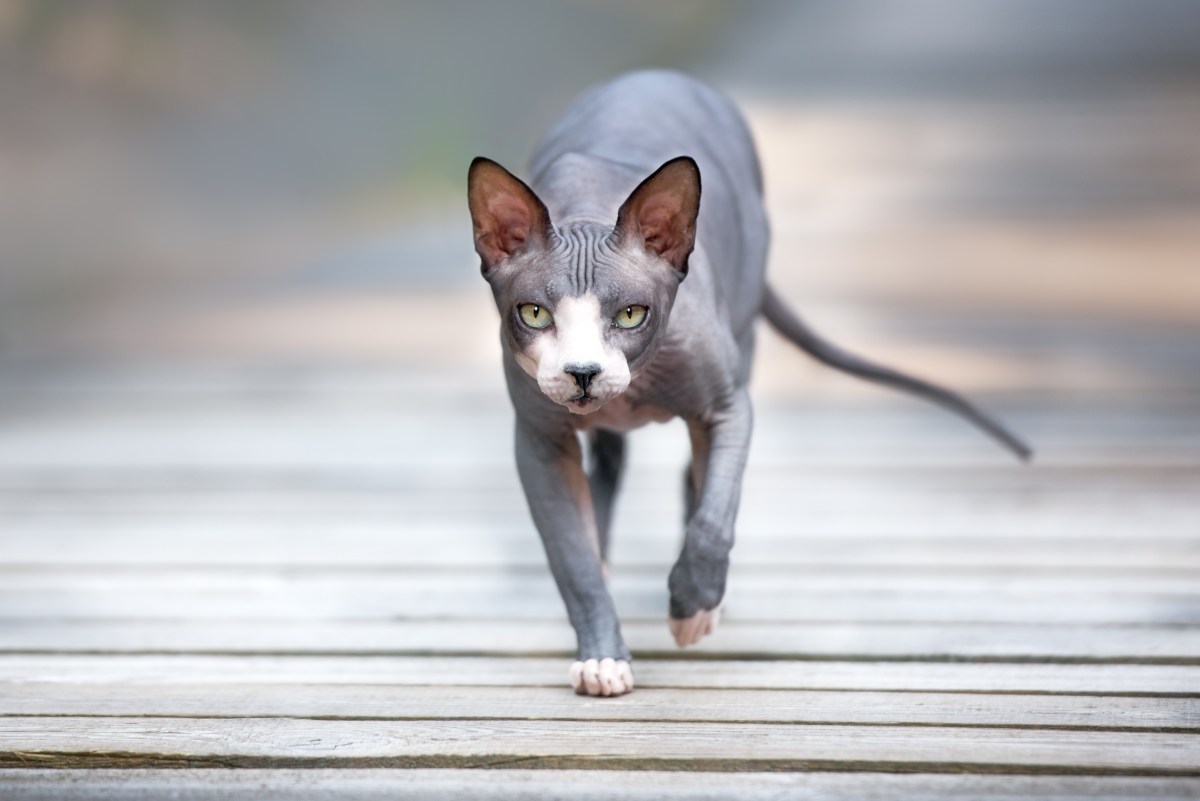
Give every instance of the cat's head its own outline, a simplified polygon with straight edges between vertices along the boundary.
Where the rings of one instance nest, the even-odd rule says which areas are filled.
[[[700,195],[700,172],[691,157],[679,157],[664,164],[631,192],[611,225],[589,222],[554,225],[542,200],[525,184],[493,161],[477,157],[469,170],[468,197],[474,230],[474,246],[482,261],[482,273],[491,285],[503,323],[503,335],[518,365],[536,381],[543,395],[579,414],[591,413],[626,390],[633,376],[647,364],[661,342],[680,281],[685,277],[694,243]]]

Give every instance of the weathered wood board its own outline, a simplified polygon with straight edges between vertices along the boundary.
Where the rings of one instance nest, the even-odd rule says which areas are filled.
[[[991,726],[1032,728],[1177,731],[1200,734],[1200,697],[1158,698],[1087,695],[1040,695],[914,692],[642,688],[628,697],[599,700],[563,693],[561,686],[525,687],[346,685],[332,682],[324,684],[93,683],[37,682],[0,685],[0,718],[17,716],[266,718],[306,718],[363,720],[460,719],[589,720],[707,722],[761,722],[823,724]]]
[[[908,797],[1187,798],[1200,794],[1200,531],[1195,529],[1197,467],[1188,463],[1177,428],[1167,424],[1117,461],[1090,467],[1086,436],[1064,438],[1063,462],[1040,473],[985,465],[950,444],[917,469],[855,454],[832,459],[832,439],[796,463],[778,441],[752,469],[726,614],[717,636],[686,652],[676,650],[665,628],[665,577],[678,546],[677,464],[660,453],[635,468],[614,555],[613,592],[636,657],[637,690],[625,699],[580,699],[564,686],[573,638],[509,470],[503,441],[454,479],[473,487],[478,503],[464,504],[443,488],[453,473],[455,442],[431,465],[383,454],[349,416],[338,421],[360,444],[320,467],[286,442],[286,432],[314,412],[302,402],[271,432],[251,429],[267,407],[230,403],[213,424],[257,438],[262,450],[228,462],[215,442],[182,458],[166,454],[181,441],[175,414],[148,423],[165,440],[157,443],[127,419],[132,446],[111,469],[47,428],[28,434],[48,449],[0,466],[0,796],[17,798],[153,798],[167,790],[186,798],[481,797],[586,798],[899,798]],[[394,434],[396,446],[421,445],[419,432]],[[125,414],[110,408],[88,426]],[[303,469],[280,469],[294,455]]]
[[[534,801],[657,801],[746,799],[750,801],[779,801],[783,799],[835,801],[893,801],[897,799],[1053,799],[1057,801],[1130,801],[1194,799],[1200,789],[1197,780],[1186,778],[1133,777],[913,774],[838,772],[758,772],[539,770],[511,768],[486,772],[458,769],[247,769],[235,770],[187,769],[115,769],[88,772],[46,769],[8,769],[2,776],[4,790],[23,801],[136,801],[169,797],[194,801],[252,797],[256,801],[327,801],[332,798],[414,801],[459,801],[465,798],[489,800],[519,798]]]
[[[640,688],[702,688],[1035,694],[1105,696],[1200,697],[1200,666],[1125,664],[1099,664],[804,660],[666,660],[649,658],[636,660],[637,681]],[[384,686],[561,687],[566,665],[561,658],[498,657],[466,657],[322,656],[55,654],[31,655],[0,653],[0,682],[11,683],[15,692],[28,683],[95,684],[114,687],[124,684],[304,684],[317,686],[363,684]]]
[[[53,767],[133,766],[152,767],[156,761],[250,767],[286,766],[295,761],[333,766],[484,767],[521,764],[561,768],[590,764],[620,769],[674,765],[745,770],[868,769],[914,772],[992,772],[1022,774],[1085,772],[1116,775],[1182,775],[1200,777],[1193,735],[1169,733],[915,726],[803,725],[707,722],[702,725],[668,722],[481,720],[446,719],[397,721],[284,718],[99,718],[14,716],[0,719],[0,760],[12,768],[31,758]]]

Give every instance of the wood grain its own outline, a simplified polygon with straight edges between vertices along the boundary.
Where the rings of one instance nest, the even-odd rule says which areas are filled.
[[[637,659],[635,667],[640,688],[718,688],[1019,693],[1200,697],[1200,666],[1101,664],[1030,664],[933,662],[677,660]],[[567,662],[563,658],[477,657],[145,655],[0,654],[0,682],[122,683],[289,684],[461,685],[481,687],[562,686]]]
[[[68,553],[72,564],[130,564],[167,563],[231,565],[279,564],[337,566],[388,565],[447,567],[464,565],[533,566],[544,563],[541,546],[528,521],[516,519],[508,524],[466,527],[344,521],[285,520],[282,516],[262,523],[242,522],[223,526],[200,520],[171,522],[172,537],[161,537],[164,523],[154,521],[116,525],[84,520],[66,528],[18,527],[0,542],[0,558],[10,563],[58,564]],[[948,570],[961,568],[1126,569],[1200,570],[1200,540],[1153,536],[1096,538],[1090,540],[1011,536],[973,537],[958,534],[900,540],[894,537],[803,537],[797,535],[767,539],[743,536],[732,554],[738,565],[850,567],[935,567]],[[665,572],[678,554],[678,526],[615,539],[614,567],[655,565]]]
[[[405,655],[440,654],[569,655],[575,641],[566,621],[403,620],[383,621],[348,618],[340,621],[246,620],[195,620],[186,622],[162,620],[0,620],[0,651],[127,653],[136,652],[370,654]],[[696,658],[733,657],[851,659],[1107,662],[1200,664],[1200,628],[1180,627],[983,624],[751,623],[731,621],[686,654]],[[679,655],[664,621],[659,623],[630,623],[622,628],[636,656]]]
[[[1195,756],[1200,736],[1141,732],[1052,731],[1002,728],[968,729],[931,726],[783,725],[752,723],[691,723],[583,721],[410,721],[263,719],[9,717],[0,720],[0,759],[9,765],[44,754],[43,766],[136,766],[139,754],[148,768],[158,754],[178,761],[247,766],[287,765],[288,761],[320,759],[325,766],[370,766],[352,761],[377,760],[380,766],[443,767],[481,767],[521,762],[549,767],[571,767],[585,760],[598,766],[654,768],[658,762],[716,766],[737,770],[827,768],[934,772],[1091,773],[1200,776]]]
[[[534,770],[510,769],[489,771],[442,769],[251,769],[231,770],[156,769],[92,771],[18,768],[7,770],[2,778],[7,797],[17,801],[105,801],[179,798],[188,801],[253,797],[257,801],[329,801],[333,799],[398,799],[402,801],[458,801],[465,798],[491,800],[518,798],[534,801],[676,801],[721,801],[732,798],[760,801],[819,799],[826,801],[906,801],[910,799],[1051,799],[1055,801],[1130,801],[1194,799],[1200,791],[1200,780],[1184,778],[913,774],[803,772],[799,773],[654,771]]]
[[[1200,734],[1200,698],[1141,698],[1098,696],[958,694],[911,692],[838,692],[719,689],[640,689],[626,697],[598,700],[574,695],[565,687],[491,687],[312,684],[173,684],[28,682],[0,686],[0,716],[207,717],[244,718],[277,717],[354,719],[479,719],[822,723],[890,725],[939,725],[1037,728],[1184,731]]]
[[[189,569],[37,572],[26,576],[10,569],[0,590],[0,617],[39,618],[303,619],[342,618],[473,618],[486,609],[490,616],[517,619],[555,618],[563,606],[547,569],[519,575],[497,571],[444,570],[435,572],[389,571],[296,574],[262,569],[225,572]],[[1085,583],[1026,581],[1021,576],[975,588],[958,576],[909,577],[908,581],[880,579],[878,586],[862,580],[857,588],[835,587],[827,574],[816,589],[797,577],[744,569],[732,572],[724,613],[726,620],[818,622],[839,621],[985,623],[1172,624],[1200,625],[1200,591],[1161,591],[1154,580],[1139,576],[1121,586],[1094,578]],[[640,571],[615,573],[609,585],[623,620],[659,620],[668,604],[665,577]]]
[[[1200,533],[1193,529],[1195,470],[1179,427],[1164,423],[1117,463],[1088,462],[1096,445],[1072,433],[1044,472],[1000,470],[946,441],[918,467],[894,457],[904,440],[881,437],[881,450],[836,450],[832,434],[798,458],[786,436],[759,450],[750,472],[724,625],[701,648],[679,653],[664,627],[665,576],[679,543],[676,432],[651,436],[651,457],[633,465],[627,502],[619,509],[612,589],[635,653],[639,690],[625,699],[576,698],[564,685],[572,638],[512,477],[506,440],[464,457],[492,419],[440,443],[420,430],[373,438],[371,428],[395,419],[372,408],[343,409],[331,422],[337,433],[291,439],[315,408],[301,404],[263,425],[267,404],[233,402],[146,417],[114,408],[27,433],[22,459],[0,453],[0,782],[23,797],[151,797],[161,791],[320,798],[346,791],[399,797],[589,797],[878,797],[1186,797],[1200,789]],[[242,436],[238,451],[189,438],[188,425],[205,423]],[[100,437],[79,450],[70,438],[105,427],[130,443],[118,454]],[[189,766],[238,766],[206,782]],[[834,417],[830,424],[873,424],[870,417]],[[476,503],[464,504],[448,484],[468,487]],[[507,767],[484,778],[462,768]]]

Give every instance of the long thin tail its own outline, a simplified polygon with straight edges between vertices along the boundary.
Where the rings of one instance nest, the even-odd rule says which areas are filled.
[[[887,367],[873,363],[848,352],[819,336],[785,305],[774,290],[767,286],[762,312],[773,327],[782,335],[821,362],[859,377],[916,395],[941,406],[961,416],[985,432],[1008,449],[1024,462],[1032,457],[1032,449],[997,421],[954,392]]]

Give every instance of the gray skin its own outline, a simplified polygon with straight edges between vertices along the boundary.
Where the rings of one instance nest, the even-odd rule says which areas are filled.
[[[516,414],[516,461],[529,506],[577,638],[578,660],[630,659],[604,576],[613,506],[622,470],[625,431],[647,422],[682,417],[688,428],[693,454],[685,476],[686,517],[684,546],[669,576],[669,616],[677,622],[702,616],[722,603],[753,419],[747,388],[753,354],[755,321],[763,313],[787,337],[827,363],[935,400],[964,415],[1013,447],[1022,444],[969,404],[946,390],[856,358],[819,339],[782,305],[764,283],[768,235],[759,164],[749,131],[733,104],[710,88],[679,73],[655,71],[629,74],[593,90],[577,100],[534,150],[528,187],[492,162],[476,159],[468,186],[477,248],[500,313],[506,382]],[[606,346],[623,355],[631,374],[627,388],[598,408],[588,397],[588,379],[578,376],[601,365],[564,364],[581,389],[581,401],[555,396],[521,362],[544,334],[521,321],[520,304],[536,304],[550,311],[584,295],[596,296],[605,321],[633,302],[649,309],[645,322],[632,331],[610,326],[601,334]],[[676,212],[666,223],[653,212],[662,199]],[[584,470],[581,434],[589,439],[590,470]]]

